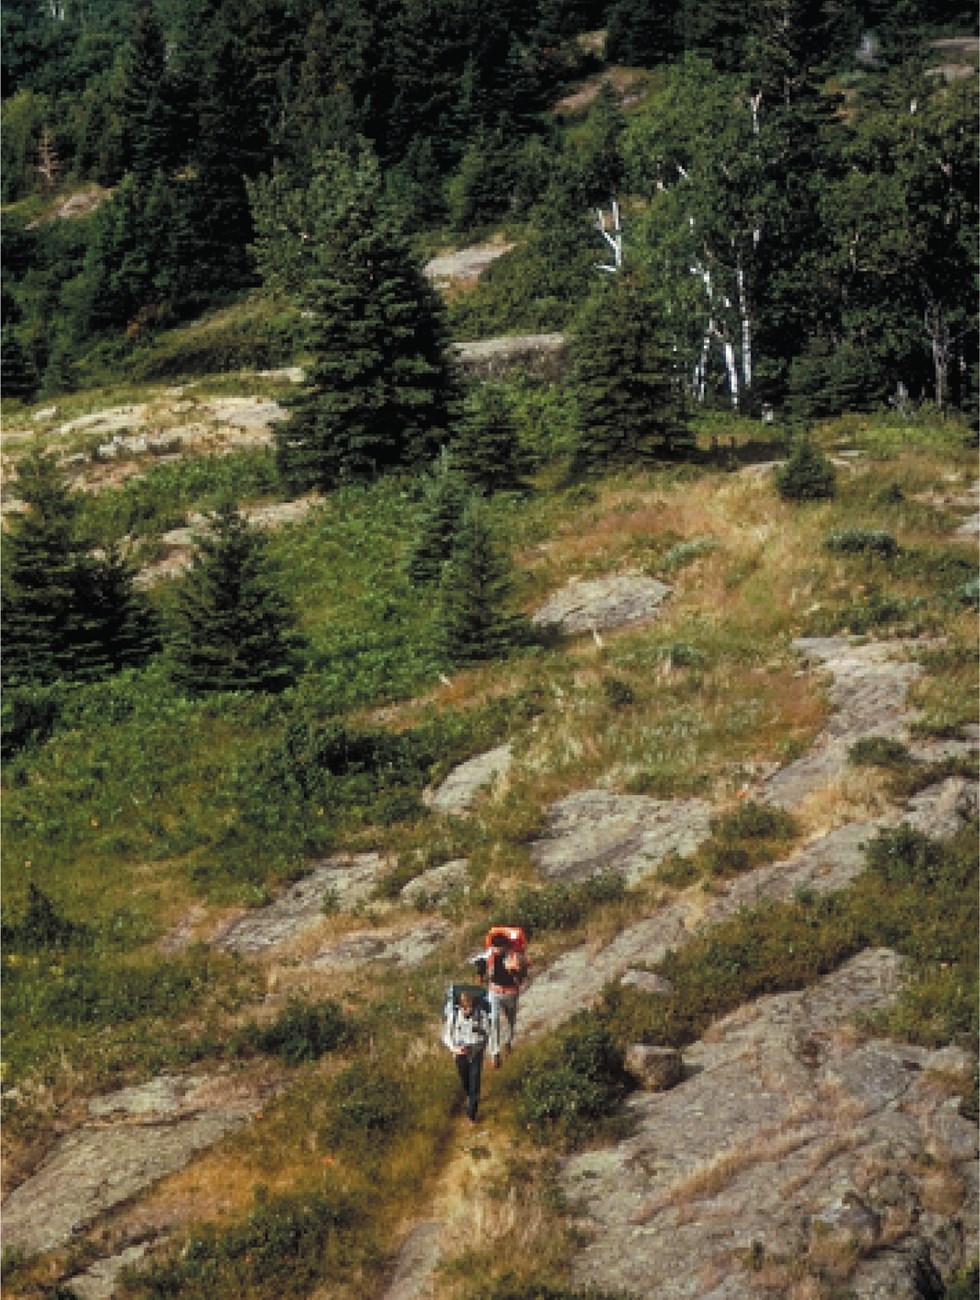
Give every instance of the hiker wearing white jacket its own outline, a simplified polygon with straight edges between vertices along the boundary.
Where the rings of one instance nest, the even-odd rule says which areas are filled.
[[[488,1015],[482,1004],[478,1006],[472,994],[464,992],[459,995],[458,1006],[448,1005],[443,1031],[443,1042],[454,1054],[460,1080],[466,1099],[466,1112],[471,1124],[476,1122],[480,1093],[483,1055],[486,1047],[490,1028]]]

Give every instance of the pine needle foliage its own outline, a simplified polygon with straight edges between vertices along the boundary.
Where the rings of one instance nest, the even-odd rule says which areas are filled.
[[[18,491],[27,508],[13,520],[3,545],[3,679],[6,686],[38,686],[63,680],[93,680],[144,661],[159,647],[156,625],[149,606],[134,586],[134,572],[115,547],[100,555],[91,552],[79,526],[79,499],[65,484],[54,459],[39,452],[26,457],[18,472]]]
[[[250,526],[234,505],[226,501],[212,517],[212,530],[198,536],[192,566],[178,594],[171,650],[174,680],[192,694],[237,690],[279,692],[296,681],[300,643],[292,610],[279,592],[262,533]]]
[[[437,460],[425,483],[418,522],[414,539],[406,564],[408,575],[414,585],[425,585],[438,579],[452,546],[453,538],[460,524],[471,494],[466,483],[449,454],[444,452]]]
[[[506,389],[502,384],[490,381],[474,386],[466,396],[463,418],[452,444],[454,463],[468,482],[490,493],[502,490],[517,489],[522,486],[524,464],[516,425]]]
[[[366,146],[356,158],[334,149],[317,160],[309,184],[298,190],[278,175],[251,190],[258,235],[257,256],[267,283],[293,294],[309,320],[307,347],[312,356],[304,391],[291,401],[291,418],[278,430],[277,455],[280,471],[289,489],[330,488],[346,481],[370,479],[387,469],[422,465],[447,441],[455,390],[441,303],[414,260],[393,208],[384,200],[382,172]]]
[[[442,649],[449,661],[459,666],[495,659],[505,654],[526,636],[526,626],[523,617],[513,612],[510,560],[497,547],[484,502],[477,497],[468,507],[455,534],[451,553],[443,570],[439,593],[439,628]]]
[[[596,471],[608,466],[647,463],[662,455],[692,449],[695,441],[686,419],[681,376],[669,343],[657,323],[657,308],[641,278],[619,274],[589,299],[578,321],[572,345],[572,383],[578,404],[580,432],[573,468],[581,472]]]

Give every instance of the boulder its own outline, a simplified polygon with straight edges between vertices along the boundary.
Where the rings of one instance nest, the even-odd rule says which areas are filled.
[[[644,1091],[657,1092],[666,1091],[680,1082],[683,1077],[683,1060],[680,1052],[673,1048],[653,1046],[645,1044],[632,1044],[626,1048],[624,1063],[626,1071]]]

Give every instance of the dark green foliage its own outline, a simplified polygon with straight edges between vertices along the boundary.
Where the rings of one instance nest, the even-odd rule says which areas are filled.
[[[615,871],[606,871],[585,881],[570,884],[556,883],[536,888],[521,887],[506,907],[500,909],[495,923],[519,925],[530,937],[541,931],[573,929],[587,919],[591,913],[604,904],[618,901],[625,895],[626,887],[623,877]]]
[[[234,506],[227,502],[212,518],[213,532],[198,537],[192,568],[179,588],[171,646],[175,681],[194,694],[239,690],[278,692],[295,681],[300,640],[293,630],[295,618],[279,590],[267,555],[264,535],[250,527]]]
[[[631,686],[621,679],[613,676],[607,676],[602,679],[602,688],[605,699],[609,706],[617,711],[628,708],[635,703],[635,694]]]
[[[337,1277],[341,1268],[336,1238],[348,1232],[365,1210],[347,1192],[306,1188],[274,1196],[256,1193],[256,1206],[245,1220],[230,1227],[207,1226],[189,1237],[176,1257],[152,1265],[127,1279],[125,1294],[135,1300],[160,1300],[177,1295],[193,1300],[237,1300],[244,1295],[275,1294],[285,1300],[298,1300],[326,1278]]]
[[[907,746],[887,736],[869,736],[856,741],[848,750],[848,761],[855,766],[898,767],[906,767],[912,760]]]
[[[297,191],[279,174],[252,189],[259,261],[267,281],[295,294],[310,318],[307,346],[312,354],[303,393],[290,400],[291,418],[276,431],[280,470],[290,488],[331,487],[345,480],[369,479],[393,467],[419,466],[446,442],[455,389],[446,347],[441,303],[413,260],[395,214],[384,198],[382,177],[372,153],[363,148],[356,158],[335,150],[317,160],[310,183]]]
[[[866,555],[886,560],[895,557],[899,551],[898,543],[890,533],[873,529],[848,528],[836,530],[828,535],[825,541],[826,548],[833,553],[852,555]]]
[[[777,473],[776,480],[777,491],[784,500],[798,502],[829,499],[834,497],[836,492],[836,472],[830,460],[809,440],[804,438],[797,441],[785,466]]]
[[[526,623],[512,608],[511,568],[508,558],[499,550],[483,502],[475,501],[468,507],[453,538],[452,550],[442,573],[439,592],[439,634],[443,652],[453,665],[465,665],[501,657],[526,638]]]
[[[400,1127],[406,1118],[407,1106],[403,1090],[392,1073],[390,1063],[371,1065],[356,1061],[337,1076],[332,1091],[334,1106],[329,1128],[329,1138],[334,1144],[361,1152],[375,1154],[397,1136]]]
[[[52,733],[57,725],[61,710],[62,692],[60,685],[40,686],[6,687],[0,696],[0,717],[2,721],[2,752],[4,760],[10,759],[21,750],[43,743]]]
[[[980,1262],[975,1261],[957,1273],[946,1286],[944,1293],[943,1300],[974,1300],[980,1288]]]
[[[904,823],[894,830],[883,830],[867,847],[868,868],[873,874],[890,885],[915,885],[923,889],[934,886],[947,878],[951,870],[957,871],[956,862],[951,862],[949,852],[941,845]]]
[[[597,1124],[615,1113],[627,1091],[622,1055],[609,1032],[588,1013],[580,1013],[520,1063],[517,1120],[538,1143],[556,1143],[565,1148],[574,1147],[594,1131]]]
[[[352,1034],[352,1027],[341,1009],[335,1002],[329,1001],[313,1005],[292,999],[273,1022],[259,1026],[253,1022],[237,1033],[230,1046],[233,1054],[251,1050],[279,1057],[288,1067],[319,1059],[324,1054],[350,1041]]]
[[[602,470],[620,464],[640,464],[693,447],[695,440],[687,425],[679,371],[669,343],[659,327],[657,306],[640,281],[623,274],[610,276],[589,301],[578,319],[574,336],[572,382],[579,407],[579,441],[573,461],[577,471]]]
[[[134,588],[132,568],[111,548],[100,557],[89,553],[77,522],[80,499],[66,488],[53,458],[37,451],[21,461],[17,489],[28,509],[13,520],[3,546],[4,629],[3,675],[6,686],[34,686],[52,683],[58,678],[83,679],[104,676],[123,667],[145,661],[158,647],[156,627],[147,604]]]
[[[467,395],[462,419],[451,442],[452,465],[468,483],[489,493],[521,487],[525,465],[507,389],[502,384],[489,381],[472,387]]]
[[[407,560],[406,569],[413,584],[422,585],[438,579],[451,550],[453,539],[461,523],[470,495],[467,485],[457,469],[455,459],[444,453],[439,458],[424,483],[423,494],[415,537]]]
[[[678,27],[679,7],[673,0],[617,0],[609,9],[608,18],[606,56],[610,61],[631,66],[651,66],[668,61],[682,49],[681,32]]]
[[[18,919],[0,924],[0,937],[5,951],[31,952],[49,948],[60,949],[84,945],[89,936],[88,928],[61,915],[50,898],[31,881],[28,885],[27,903],[23,913]]]

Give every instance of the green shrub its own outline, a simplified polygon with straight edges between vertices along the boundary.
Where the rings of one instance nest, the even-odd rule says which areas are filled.
[[[891,534],[880,530],[854,528],[836,529],[828,535],[825,541],[826,549],[835,553],[849,555],[869,555],[886,560],[898,555],[899,549],[897,541]]]
[[[328,1139],[339,1147],[352,1149],[363,1157],[370,1153],[377,1154],[396,1137],[407,1116],[407,1101],[402,1081],[395,1076],[390,1063],[373,1063],[369,1065],[356,1060],[335,1079],[332,1089],[332,1114],[328,1126]]]
[[[933,840],[905,823],[893,830],[882,830],[868,846],[866,852],[869,871],[888,884],[898,885],[935,886],[957,870],[956,860],[942,843]]]
[[[605,699],[610,708],[617,710],[627,708],[635,702],[635,694],[631,686],[620,678],[610,676],[602,679],[602,688]]]
[[[891,767],[903,767],[912,761],[907,746],[889,737],[883,736],[867,736],[857,741],[848,749],[848,762],[856,766]]]
[[[711,819],[710,828],[716,839],[727,841],[743,839],[757,840],[770,839],[790,839],[796,834],[797,826],[793,816],[783,810],[749,800],[738,805],[734,810]]]
[[[624,1072],[622,1055],[609,1032],[587,1011],[577,1015],[524,1065],[520,1076],[517,1121],[530,1132],[535,1141],[542,1144],[554,1142],[566,1148],[573,1147],[593,1131],[598,1122],[616,1113],[627,1089],[627,1077]]]
[[[624,896],[626,887],[623,877],[615,871],[605,871],[585,881],[571,884],[559,882],[538,888],[521,887],[510,903],[501,910],[501,917],[492,923],[505,923],[522,927],[530,936],[539,931],[572,929],[582,923],[594,909],[604,904],[617,901]]]
[[[231,1046],[233,1054],[249,1049],[278,1057],[291,1066],[314,1060],[350,1040],[353,1031],[350,1023],[337,1003],[328,1001],[315,1006],[291,999],[285,1009],[272,1023],[262,1026],[251,1023],[236,1035]]]
[[[980,1288],[980,1262],[975,1261],[967,1267],[957,1272],[947,1285],[944,1294],[943,1300],[975,1300]]]
[[[784,500],[798,502],[831,499],[836,495],[836,472],[830,460],[809,440],[804,439],[797,442],[785,466],[776,475],[776,486],[778,493]]]
[[[357,1223],[364,1210],[347,1191],[309,1189],[268,1197],[257,1192],[255,1208],[243,1222],[227,1227],[207,1226],[189,1237],[176,1258],[153,1264],[139,1273],[127,1273],[124,1278],[124,1294],[134,1300],[160,1300],[178,1295],[193,1300],[232,1300],[259,1294],[288,1298],[307,1296],[321,1282],[330,1277],[340,1279],[349,1263],[338,1243]]]
[[[296,354],[297,320],[295,314],[277,317],[255,315],[220,325],[177,330],[157,338],[151,346],[135,353],[130,362],[129,377],[137,381],[168,380],[247,369],[267,369],[292,364]]]
[[[29,952],[52,948],[62,949],[83,944],[90,940],[91,934],[85,925],[70,920],[59,913],[50,899],[30,880],[26,905],[23,915],[15,921],[0,923],[0,939],[6,951]]]

